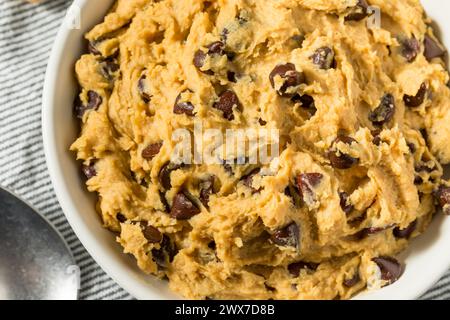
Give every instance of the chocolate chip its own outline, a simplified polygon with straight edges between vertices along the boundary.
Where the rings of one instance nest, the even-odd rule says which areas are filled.
[[[193,116],[195,116],[194,110],[195,108],[193,104],[191,102],[187,101],[182,101],[182,93],[180,93],[177,97],[175,102],[173,110],[174,114],[185,114],[192,117]]]
[[[393,230],[393,233],[396,238],[407,239],[409,238],[416,229],[417,225],[417,220],[414,220],[409,226],[404,229],[399,229],[401,228],[397,227]]]
[[[438,42],[428,35],[425,35],[424,41],[425,51],[424,49],[424,54],[427,60],[430,61],[435,58],[439,57],[443,57],[446,52]]]
[[[345,17],[345,21],[359,21],[363,19],[368,16],[368,5],[366,1],[367,0],[358,0],[358,2],[356,6],[352,8],[351,12]]]
[[[358,163],[359,159],[351,157],[351,156],[344,153],[336,149],[336,145],[339,143],[343,143],[349,145],[354,143],[358,143],[353,138],[346,136],[338,136],[333,143],[331,150],[327,153],[332,166],[338,169],[349,169]]]
[[[422,83],[416,95],[415,96],[405,95],[404,95],[403,99],[405,103],[406,106],[411,107],[417,107],[421,105],[424,101],[427,91],[427,87],[425,83]]]
[[[320,264],[315,263],[305,262],[299,261],[301,262],[292,263],[288,265],[288,270],[291,275],[295,277],[297,277],[300,275],[300,271],[304,269],[311,271],[316,271],[319,265]]]
[[[394,97],[390,94],[385,94],[382,98],[380,103],[378,107],[374,110],[369,113],[369,120],[376,126],[381,126],[390,121],[393,117],[395,113],[395,101]]]
[[[166,235],[163,235],[163,237],[160,246],[162,247],[159,249],[152,249],[151,254],[152,252],[152,257],[156,264],[163,269],[167,267],[167,261],[172,262],[174,258],[178,251],[175,244],[171,242],[170,238]]]
[[[138,90],[142,99],[145,103],[149,103],[150,102],[152,97],[146,90],[145,79],[146,81],[146,75],[143,74],[139,79],[138,82]]]
[[[159,173],[158,178],[161,185],[165,190],[167,190],[171,189],[171,186],[170,175],[172,171],[182,168],[184,166],[181,164],[176,164],[169,162],[168,162],[162,166]]]
[[[159,181],[162,186],[165,190],[169,190],[171,187],[170,175],[172,170],[170,168],[170,163],[165,163],[167,164],[163,165],[159,173]]]
[[[439,204],[443,210],[444,214],[449,215],[450,215],[450,187],[442,186],[440,186],[435,193],[435,196]]]
[[[359,272],[356,272],[352,278],[348,279],[344,279],[343,283],[345,287],[350,288],[354,286],[358,283],[359,283],[361,279],[360,278]]]
[[[209,202],[210,194],[211,196],[214,192],[214,187],[215,177],[211,176],[206,180],[200,183],[200,196],[199,198],[203,205],[207,208],[209,208]]]
[[[397,281],[401,276],[403,274],[404,268],[397,260],[391,257],[385,257],[381,257],[373,258],[372,261],[373,261],[377,264],[380,269],[381,273],[381,279],[388,282],[388,284],[391,284]]]
[[[121,213],[117,213],[116,218],[120,223],[125,223],[127,220],[127,218]]]
[[[154,143],[149,145],[144,149],[143,150],[141,154],[144,159],[148,160],[152,160],[160,151],[163,145],[162,141],[158,143]]]
[[[203,73],[204,73],[208,75],[212,75],[215,73],[211,70],[200,70],[204,67],[205,61],[208,55],[212,56],[213,55],[223,55],[226,53],[224,52],[225,44],[221,41],[216,41],[207,46],[208,50],[207,54],[201,50],[197,50],[194,55],[193,63],[196,68]]]
[[[200,213],[200,209],[187,197],[184,193],[180,192],[174,198],[170,214],[172,218],[179,220],[188,220],[194,216]]]
[[[292,102],[296,103],[300,103],[302,108],[309,111],[313,116],[315,114],[317,110],[315,104],[314,98],[312,96],[305,94],[303,95],[295,94],[291,99]]]
[[[416,58],[420,51],[420,44],[418,40],[414,37],[411,38],[403,39],[402,39],[401,43],[402,47],[401,52],[402,56],[409,62],[413,62]]]
[[[97,174],[94,163],[90,165],[83,165],[82,167],[82,171],[85,176],[88,180],[96,176]]]
[[[267,121],[263,120],[264,119],[259,118],[258,123],[262,126],[266,126],[267,125]]]
[[[212,55],[215,54],[219,55],[223,55],[224,53],[225,44],[221,41],[216,41],[207,46],[208,50],[208,54]]]
[[[322,47],[318,49],[317,49],[311,57],[314,64],[318,66],[321,69],[327,70],[333,67],[333,65],[335,62],[334,58],[335,54],[333,49],[328,47]]]
[[[163,237],[160,231],[156,228],[152,226],[148,225],[144,227],[142,231],[144,236],[148,241],[150,243],[159,243],[162,241]]]
[[[83,105],[83,104],[79,96],[75,99],[74,108],[74,112],[77,117],[81,119],[83,118],[84,113],[88,110],[98,110],[98,109],[102,103],[103,100],[101,96],[94,91],[90,90],[87,93],[88,102],[87,105]]]
[[[216,250],[216,242],[214,241],[212,241],[208,243],[208,248],[210,248],[212,250]]]
[[[350,202],[349,195],[345,192],[341,192],[339,193],[340,201],[340,205],[343,211],[347,214],[348,214],[353,211],[354,207]]]
[[[280,96],[290,96],[294,94],[294,92],[287,92],[291,89],[305,82],[305,77],[303,73],[297,71],[295,65],[291,63],[282,64],[275,67],[269,76],[270,82],[272,86],[277,92]],[[277,86],[278,84],[276,80],[277,77],[280,77],[282,80],[282,85],[278,88]]]
[[[416,147],[414,143],[407,143],[407,145],[411,153],[414,154],[416,151]]]
[[[354,240],[361,240],[369,236],[377,234],[387,230],[393,227],[392,225],[388,225],[390,226],[382,227],[373,227],[365,228],[354,234],[351,238]]]
[[[233,108],[235,107],[239,110],[241,106],[239,99],[236,94],[232,91],[230,90],[226,90],[219,96],[219,100],[218,101],[214,103],[213,108],[217,109],[223,112],[223,117],[227,120],[231,121],[234,120]]]
[[[300,195],[302,199],[308,206],[313,206],[316,201],[316,195],[314,189],[319,185],[323,178],[323,175],[320,173],[304,173],[306,174],[301,174],[297,176],[297,185]]]
[[[371,133],[374,138],[373,137],[372,143],[377,146],[380,146],[382,142],[380,135],[382,131],[383,130],[377,129],[376,130],[372,130]]]
[[[103,77],[109,81],[110,81],[114,80],[115,76],[115,74],[120,68],[116,61],[113,59],[107,59],[102,63],[101,68],[101,70]]]
[[[97,55],[101,55],[101,52],[97,49],[96,45],[98,44],[98,41],[89,41],[88,44],[88,52],[91,54]]]
[[[257,175],[259,174],[260,170],[259,168],[254,170],[251,173],[245,176],[240,180],[242,180],[244,185],[252,190],[252,193],[256,193],[260,192],[262,188],[257,189],[253,187],[253,178]]]
[[[207,54],[201,50],[197,50],[194,56],[193,65],[203,73],[211,75],[214,73],[210,70],[201,70],[201,69],[204,65],[205,61],[207,57]]]
[[[416,185],[420,185],[423,184],[424,181],[423,180],[420,176],[416,176],[414,180],[414,184]]]
[[[170,211],[170,207],[165,196],[165,193],[161,191],[159,191],[159,194],[160,200],[163,206],[163,211],[167,213],[171,212]]]
[[[282,246],[293,247],[298,248],[299,246],[299,228],[295,222],[293,222],[287,226],[274,232],[270,237],[271,241],[277,245]]]
[[[227,73],[227,77],[228,81],[235,83],[237,82],[236,73],[232,71],[228,71]]]

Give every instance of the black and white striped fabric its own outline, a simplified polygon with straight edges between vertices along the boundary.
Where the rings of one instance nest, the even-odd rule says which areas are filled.
[[[48,0],[36,5],[29,4],[24,0],[0,0],[0,185],[13,191],[34,205],[40,212],[48,218],[64,237],[72,251],[78,265],[81,269],[81,280],[80,299],[133,299],[130,295],[117,285],[91,258],[77,238],[63,215],[54,193],[46,166],[41,135],[41,97],[45,71],[51,48],[59,26],[70,4],[70,0]],[[422,298],[427,299],[450,299],[450,272]]]

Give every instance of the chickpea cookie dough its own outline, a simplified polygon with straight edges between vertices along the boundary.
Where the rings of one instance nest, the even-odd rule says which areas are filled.
[[[98,194],[97,208],[105,227],[116,233],[125,253],[132,254],[143,271],[169,281],[170,288],[184,297],[198,299],[347,299],[361,291],[381,288],[398,280],[406,266],[394,257],[407,247],[410,239],[423,233],[439,208],[450,215],[450,183],[442,178],[444,165],[450,162],[450,92],[444,60],[446,52],[435,36],[419,0],[118,0],[101,23],[87,33],[88,51],[76,64],[76,75],[81,89],[73,108],[81,123],[81,134],[70,148],[82,162],[88,190]],[[280,153],[270,164],[230,163],[230,158],[216,164],[187,164],[170,161],[176,145],[171,134],[181,128],[193,131],[195,121],[201,121],[203,127],[223,130],[252,128],[279,129]],[[381,10],[381,25],[374,25],[370,5]]]

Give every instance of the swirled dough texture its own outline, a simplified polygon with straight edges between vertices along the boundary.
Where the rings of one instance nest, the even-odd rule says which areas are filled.
[[[422,7],[418,0],[370,0],[368,4],[381,8],[381,27],[370,27],[364,0],[118,0],[101,23],[88,32],[89,50],[76,64],[76,74],[81,90],[74,108],[82,123],[81,134],[71,148],[82,162],[88,189],[98,194],[97,209],[106,228],[118,233],[117,239],[127,253],[134,255],[140,268],[146,273],[169,279],[170,288],[185,297],[199,299],[347,299],[362,290],[378,288],[393,282],[401,275],[402,267],[393,257],[406,247],[410,239],[425,231],[439,203],[448,209],[445,196],[437,202],[433,195],[448,184],[442,179],[442,165],[450,162],[450,118],[448,76],[442,57],[444,52],[430,28]],[[193,131],[194,121],[202,121],[204,129],[276,128],[280,130],[280,156],[269,165],[210,164],[184,165],[168,163],[176,144],[171,138],[173,132],[181,127]]]

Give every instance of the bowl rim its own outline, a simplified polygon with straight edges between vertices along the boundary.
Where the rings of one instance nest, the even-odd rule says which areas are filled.
[[[53,188],[63,212],[73,230],[83,246],[99,266],[120,286],[137,299],[144,299],[160,300],[165,299],[146,284],[127,275],[116,259],[105,250],[95,235],[87,231],[87,226],[76,209],[74,202],[63,179],[63,169],[58,154],[58,149],[55,140],[55,125],[52,111],[55,107],[55,89],[58,81],[59,67],[64,56],[64,49],[67,44],[71,30],[64,27],[64,20],[55,38],[47,66],[42,97],[42,129],[44,152]],[[450,264],[450,255],[442,255],[439,259],[439,264],[433,268],[433,272],[428,274],[427,286],[423,282],[413,286],[412,290],[403,289],[402,294],[396,294],[396,299],[406,300],[417,299],[436,283],[446,272]],[[365,299],[384,299],[381,295],[370,293],[366,298],[366,294],[356,296],[356,300]],[[77,6],[82,9],[88,4],[90,0],[74,0],[71,6]],[[384,291],[387,287],[378,291]]]

